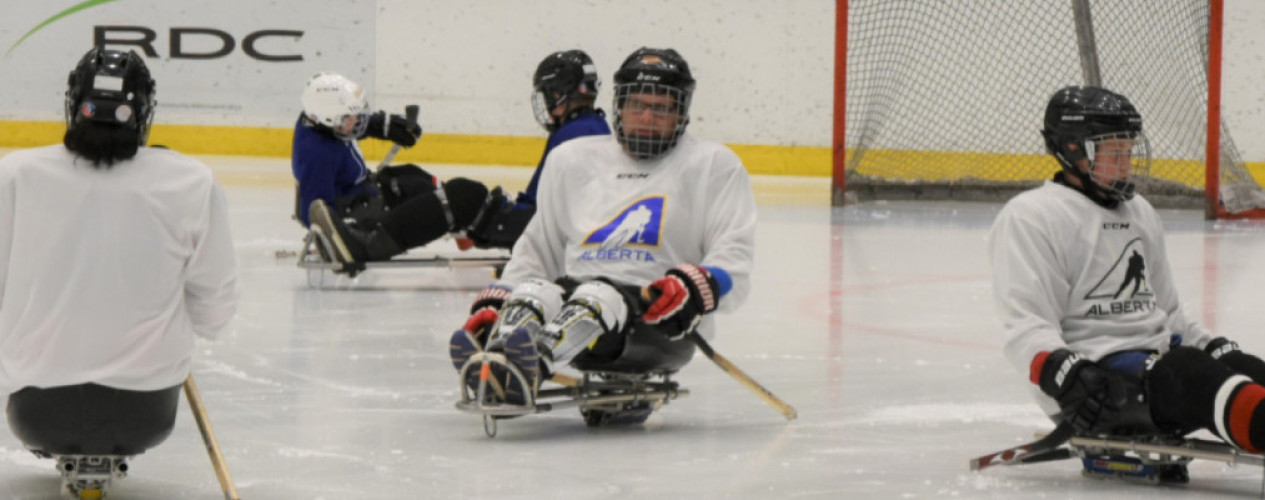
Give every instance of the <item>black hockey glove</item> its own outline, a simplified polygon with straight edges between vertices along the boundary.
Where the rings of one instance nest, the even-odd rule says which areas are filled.
[[[416,120],[409,120],[405,115],[388,114],[383,111],[378,111],[370,116],[366,132],[367,136],[391,141],[404,147],[410,147],[416,144],[423,132],[422,128]]]
[[[1238,344],[1223,337],[1216,337],[1205,347],[1205,351],[1216,360],[1228,366],[1235,371],[1247,376],[1257,383],[1265,382],[1265,362],[1258,357],[1244,352],[1240,350]]]
[[[1057,400],[1063,419],[1071,424],[1077,431],[1086,432],[1117,420],[1125,398],[1122,381],[1116,380],[1120,377],[1066,349],[1060,349],[1053,352],[1042,352],[1035,357],[1031,366],[1031,377],[1044,393]]]
[[[702,316],[715,310],[718,304],[719,294],[719,286],[716,280],[706,268],[689,264],[681,264],[668,271],[665,276],[647,286],[645,295],[652,300],[643,316],[643,320],[649,324],[668,322],[672,327],[673,335],[669,335],[669,339],[678,339],[696,328]]]

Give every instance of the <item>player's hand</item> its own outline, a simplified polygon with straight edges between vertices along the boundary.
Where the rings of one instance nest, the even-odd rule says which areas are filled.
[[[1032,381],[1038,384],[1043,392],[1057,400],[1064,420],[1068,422],[1078,431],[1085,432],[1116,421],[1124,403],[1123,382],[1121,377],[1066,349],[1060,349],[1053,352],[1042,352],[1035,357],[1031,366]]]
[[[690,264],[682,264],[668,271],[663,278],[658,279],[646,287],[644,295],[652,301],[643,316],[643,320],[648,324],[669,323],[673,332],[679,332],[669,338],[678,338],[694,330],[703,315],[715,311],[719,296],[719,287],[709,271],[704,268]]]
[[[494,325],[499,318],[499,312],[510,294],[510,290],[504,287],[496,285],[490,285],[481,291],[472,304],[470,314],[462,328],[477,338]]]
[[[1257,383],[1265,382],[1265,362],[1258,357],[1240,350],[1237,343],[1224,337],[1217,337],[1208,343],[1204,350],[1215,359],[1236,371],[1247,376]]]
[[[383,111],[379,111],[370,116],[367,134],[374,137],[391,141],[404,147],[410,147],[416,144],[423,132],[422,128],[415,118],[411,119],[404,115],[386,113]]]

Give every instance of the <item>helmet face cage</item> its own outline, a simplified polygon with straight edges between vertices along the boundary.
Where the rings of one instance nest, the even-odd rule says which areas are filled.
[[[1137,187],[1131,176],[1148,174],[1150,156],[1149,143],[1142,132],[1114,132],[1089,137],[1084,142],[1085,150],[1088,163],[1088,177],[1113,200],[1126,201],[1134,196]]]
[[[565,104],[573,98],[582,96],[595,99],[601,84],[596,68],[592,60],[585,52],[578,50],[567,50],[553,53],[546,57],[538,66],[533,78],[533,93],[531,99],[534,114],[538,122],[549,131],[553,131],[558,125],[551,112],[560,105]]]
[[[337,137],[344,140],[354,139],[362,136],[367,131],[370,108],[362,87],[357,83],[339,74],[333,73],[318,73],[309,80],[302,97],[303,110],[307,119],[328,129]],[[356,119],[354,126],[347,128],[347,121]]]
[[[687,63],[675,50],[644,47],[632,53],[615,73],[614,124],[616,137],[630,155],[638,159],[651,159],[667,153],[684,133],[689,121],[689,110],[695,83]]]
[[[638,159],[650,159],[660,156],[672,148],[684,133],[689,121],[690,94],[679,88],[660,84],[635,82],[616,85],[614,98],[615,132],[618,140],[632,156]],[[630,127],[628,115],[636,115],[631,117],[636,125]]]
[[[155,83],[142,59],[134,51],[124,52],[93,47],[81,60],[69,75],[64,107],[67,127],[72,127],[81,122],[88,121],[120,126],[137,132],[138,144],[146,144],[153,117],[153,110],[156,104]]]
[[[1136,186],[1130,179],[1133,175],[1144,175],[1148,174],[1150,155],[1149,144],[1143,132],[1142,118],[1133,104],[1124,96],[1099,87],[1072,86],[1061,89],[1054,94],[1047,105],[1042,133],[1045,138],[1048,151],[1055,156],[1065,171],[1092,185],[1083,187],[1113,200],[1124,201],[1133,197]]]

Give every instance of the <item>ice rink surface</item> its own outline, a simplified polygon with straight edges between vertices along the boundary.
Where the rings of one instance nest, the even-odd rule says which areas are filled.
[[[216,342],[200,342],[193,370],[238,489],[244,499],[605,499],[998,498],[1258,498],[1263,470],[1195,461],[1186,487],[1157,487],[1084,479],[1074,460],[969,473],[967,459],[1024,442],[1053,427],[1028,398],[1025,378],[1001,356],[999,325],[992,310],[985,237],[999,205],[962,203],[868,203],[831,210],[826,179],[755,178],[760,214],[753,294],[740,312],[720,317],[714,348],[798,410],[800,419],[788,422],[700,354],[676,377],[692,394],[668,405],[644,426],[588,429],[574,409],[504,421],[496,438],[485,437],[480,419],[455,410],[459,384],[447,357],[447,344],[477,291],[492,280],[489,269],[372,270],[354,281],[331,277],[318,289],[283,251],[298,250],[303,232],[292,220],[293,187],[285,160],[207,157],[227,191],[240,268],[241,306],[230,331]],[[1253,352],[1263,352],[1265,226],[1249,223],[1207,223],[1192,211],[1164,211],[1170,252],[1180,291],[1193,314]],[[111,488],[111,499],[223,499],[191,414],[182,400],[176,430],[165,444],[133,459],[131,475]],[[55,499],[59,481],[52,462],[30,456],[0,422],[0,499]],[[463,175],[522,189],[531,169],[428,166],[444,177]],[[426,252],[458,255],[451,240],[429,246]]]

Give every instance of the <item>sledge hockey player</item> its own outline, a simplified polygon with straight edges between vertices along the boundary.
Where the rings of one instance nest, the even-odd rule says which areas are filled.
[[[673,49],[641,48],[631,54],[614,75],[614,137],[584,137],[562,144],[547,158],[540,181],[538,212],[517,244],[501,279],[478,294],[466,324],[451,337],[450,356],[458,371],[479,350],[501,351],[526,377],[526,387],[515,377],[505,378],[504,367],[490,366],[505,387],[505,404],[519,404],[559,367],[569,365],[582,369],[677,370],[691,359],[693,344],[678,340],[697,327],[704,336],[713,336],[712,311],[736,309],[748,297],[753,260],[756,207],[747,173],[737,155],[719,143],[697,139],[685,133],[695,81],[685,60]],[[627,353],[635,343],[653,345],[631,360]]]
[[[457,233],[479,248],[511,248],[535,212],[537,183],[543,160],[557,144],[578,136],[609,133],[603,113],[593,107],[600,83],[592,60],[581,50],[553,53],[541,62],[534,77],[535,91],[532,102],[537,119],[551,132],[544,155],[526,191],[511,202],[498,187],[489,191],[485,185],[468,179],[456,178],[443,183],[435,191],[431,185],[419,195],[400,202],[387,202],[388,211],[375,219],[353,214],[354,223],[349,224],[330,209],[327,202],[312,201],[314,224],[333,241],[338,259],[345,263],[386,260],[411,248],[425,245],[447,233]],[[463,249],[468,247],[460,240]]]
[[[1066,87],[1055,92],[1046,107],[1043,132],[1048,150],[1062,167],[1053,179],[1010,200],[997,216],[990,237],[995,303],[1004,326],[1006,356],[1030,381],[1041,407],[1057,422],[1069,423],[1079,435],[1148,436],[1180,437],[1197,429],[1209,430],[1236,447],[1257,454],[1265,448],[1265,362],[1240,350],[1234,341],[1214,335],[1186,313],[1174,287],[1160,217],[1143,196],[1136,194],[1132,177],[1146,173],[1150,155],[1140,114],[1125,96],[1097,87]],[[1160,481],[1187,482],[1188,478],[1183,464],[1159,469]],[[1110,473],[1095,469],[1086,459],[1088,474]]]
[[[0,159],[0,389],[8,397],[6,411],[10,429],[26,447],[41,457],[57,457],[69,494],[99,499],[112,478],[123,477],[129,458],[161,444],[173,429],[182,384],[189,375],[195,335],[214,339],[234,315],[237,298],[235,259],[224,195],[206,165],[174,151],[145,147],[155,107],[155,82],[138,54],[95,48],[84,56],[70,74],[65,100],[66,128],[63,144],[14,152]]]
[[[324,72],[315,75],[308,81],[301,98],[303,110],[295,125],[292,147],[292,170],[298,185],[296,215],[305,228],[311,224],[309,208],[314,201],[321,200],[342,215],[354,215],[361,218],[376,218],[385,209],[399,204],[411,197],[433,190],[437,181],[432,175],[413,165],[388,167],[375,175],[366,164],[357,141],[366,137],[389,140],[403,147],[412,147],[422,135],[421,125],[405,116],[371,111],[363,89],[359,84],[338,73]]]

